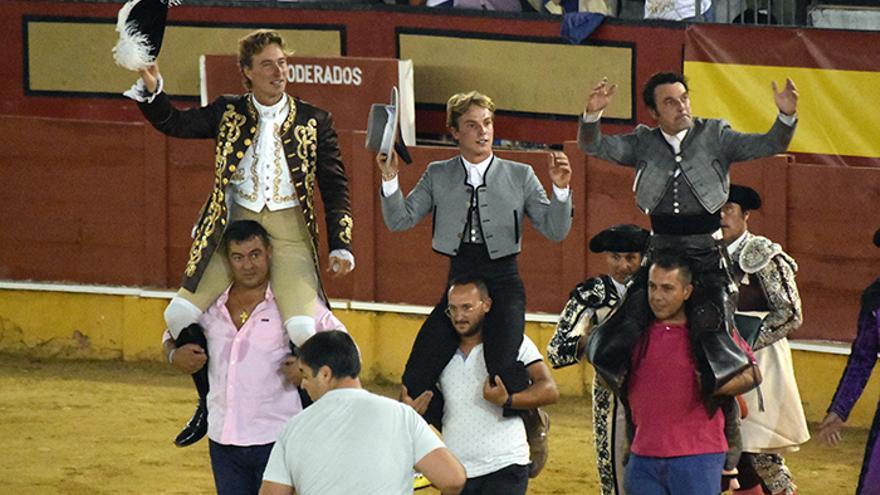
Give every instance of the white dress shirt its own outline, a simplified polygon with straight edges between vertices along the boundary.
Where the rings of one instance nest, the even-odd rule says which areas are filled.
[[[628,284],[624,284],[619,282],[612,277],[609,276],[616,290],[618,295],[622,298],[625,294],[627,290],[628,286]]]
[[[728,245],[727,248],[728,254],[731,255],[737,250],[744,241],[747,235],[747,231],[744,231],[742,235]]]

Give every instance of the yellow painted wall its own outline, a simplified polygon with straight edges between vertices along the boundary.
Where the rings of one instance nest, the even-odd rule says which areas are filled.
[[[24,290],[0,290],[0,351],[49,358],[142,360],[164,361],[160,340],[164,327],[162,313],[168,299],[146,297]],[[399,382],[411,344],[422,321],[423,316],[387,312],[336,310],[336,314],[348,328],[360,347],[364,361],[365,379]],[[846,356],[804,351],[793,351],[793,357],[805,411],[809,420],[815,422],[821,420],[836,388],[837,382],[846,363]],[[561,392],[567,395],[588,393],[593,371],[586,363],[552,371]],[[875,373],[848,423],[854,426],[869,427],[880,390],[880,373]],[[542,351],[553,334],[554,324],[527,323],[526,332]]]
[[[399,34],[400,58],[414,60],[415,85],[420,103],[445,104],[451,94],[474,89],[492,96],[500,109],[549,114],[567,115],[582,105],[586,81],[595,81],[606,75],[611,81],[633,81],[635,46],[576,45],[556,43],[543,43],[530,40],[506,40],[464,35],[414,34]],[[635,113],[630,84],[619,84],[615,98],[603,114],[607,118],[631,119]]]
[[[136,75],[114,64],[111,51],[118,37],[113,23],[86,20],[70,22],[59,19],[55,20],[27,20],[27,78],[30,90],[96,93],[122,93],[137,79]],[[193,96],[199,95],[199,56],[206,54],[237,54],[238,40],[252,31],[253,27],[234,27],[169,25],[166,31],[159,61],[167,82],[166,90],[171,94]],[[335,29],[279,29],[289,48],[301,56],[338,56],[342,54],[342,31]],[[89,43],[72,43],[68,40],[89,40]]]

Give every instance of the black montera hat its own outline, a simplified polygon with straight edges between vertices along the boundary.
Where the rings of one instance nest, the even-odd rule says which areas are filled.
[[[632,224],[618,224],[603,230],[592,238],[589,243],[589,250],[595,253],[608,252],[644,252],[647,247],[647,244],[650,234],[647,230]]]
[[[739,204],[743,211],[756,210],[760,208],[762,203],[760,195],[753,189],[747,186],[735,184],[731,184],[728,201]]]
[[[875,232],[873,240],[875,246],[880,247],[880,229],[879,229]]]
[[[119,34],[119,39],[113,50],[114,59],[119,66],[134,71],[144,69],[154,62],[158,56],[164,36],[168,7],[181,4],[182,0],[129,0],[120,9],[118,14],[116,30]]]

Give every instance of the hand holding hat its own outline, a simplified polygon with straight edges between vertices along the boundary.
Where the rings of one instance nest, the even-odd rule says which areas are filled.
[[[160,76],[157,63],[153,63],[147,67],[139,70],[138,71],[145,86],[149,93],[155,93],[158,88]]]
[[[381,104],[373,104],[370,109],[365,144],[366,148],[377,151],[377,162],[383,175],[383,180],[389,180],[396,176],[398,168],[397,154],[408,164],[412,161],[406,147],[400,139],[399,124],[400,120],[399,109],[399,93],[397,87],[393,87],[391,93],[391,101],[389,105]],[[379,163],[380,157],[384,164]]]
[[[392,149],[389,154],[379,153],[377,154],[375,159],[381,173],[382,179],[384,181],[388,181],[394,179],[397,175],[399,171],[399,163],[397,153]]]

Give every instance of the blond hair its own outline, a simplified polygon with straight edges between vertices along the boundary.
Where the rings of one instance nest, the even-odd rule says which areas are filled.
[[[450,97],[447,103],[447,127],[451,128],[458,129],[458,121],[459,117],[468,111],[471,105],[475,105],[487,109],[494,114],[496,106],[490,97],[476,91],[471,91],[466,93],[459,93]]]

